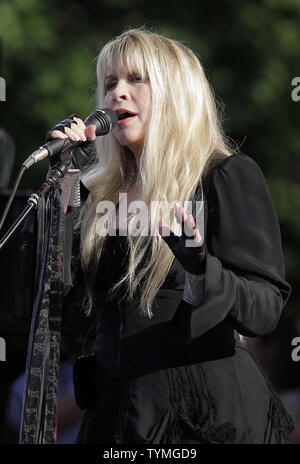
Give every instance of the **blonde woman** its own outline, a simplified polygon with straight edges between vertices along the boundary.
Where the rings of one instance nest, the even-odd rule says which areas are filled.
[[[143,29],[128,30],[107,44],[100,52],[97,65],[98,86],[97,105],[116,111],[118,122],[112,133],[95,141],[95,126],[87,127],[80,118],[73,116],[53,128],[50,136],[82,141],[79,153],[96,151],[100,160],[83,176],[82,203],[79,220],[81,268],[87,282],[90,312],[97,318],[97,335],[94,349],[95,355],[85,366],[90,380],[81,377],[76,383],[77,397],[85,412],[78,439],[79,443],[175,443],[285,443],[292,428],[291,421],[257,364],[240,340],[240,336],[259,336],[273,331],[292,290],[285,279],[278,219],[262,172],[251,158],[230,148],[222,132],[213,95],[201,64],[193,52],[181,43]],[[80,279],[73,278],[73,288],[81,284]]]

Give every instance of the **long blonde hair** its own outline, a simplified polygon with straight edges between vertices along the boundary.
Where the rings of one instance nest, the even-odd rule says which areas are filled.
[[[112,134],[97,139],[99,162],[89,173],[89,177],[85,181],[92,192],[81,213],[81,256],[83,267],[86,271],[96,267],[101,254],[105,238],[104,229],[99,230],[99,223],[96,211],[97,203],[106,199],[116,205],[120,191],[127,192],[139,176],[141,183],[140,199],[149,204],[150,200],[157,200],[151,213],[153,220],[153,227],[157,229],[160,213],[159,202],[187,201],[192,198],[198,186],[202,190],[202,180],[208,161],[214,152],[221,152],[229,156],[233,154],[223,134],[216,107],[214,96],[199,60],[191,50],[179,42],[141,28],[128,30],[107,44],[100,52],[97,63],[98,86],[97,93],[97,107],[103,107],[105,92],[105,78],[117,64],[131,73],[137,73],[149,81],[152,98],[152,110],[140,159],[139,173],[137,170],[133,154],[125,147],[121,146]],[[128,270],[111,291],[118,289],[122,283],[126,285],[127,297],[134,298],[137,289],[141,292],[140,309],[144,315],[152,316],[151,306],[156,293],[163,282],[171,266],[174,256],[159,234],[145,237],[142,233],[137,237],[128,236],[130,254]],[[144,266],[139,266],[146,252],[150,250],[150,257]],[[176,233],[177,224],[173,221],[173,229]]]

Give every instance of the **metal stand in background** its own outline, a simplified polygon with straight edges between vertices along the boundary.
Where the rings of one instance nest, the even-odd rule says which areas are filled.
[[[49,175],[47,179],[43,184],[38,191],[30,196],[28,200],[28,205],[2,238],[0,241],[0,252],[4,245],[9,239],[20,225],[25,219],[29,213],[33,208],[37,208],[39,199],[41,194],[48,194],[52,189],[56,187],[60,179],[65,176],[65,175],[72,166],[71,154],[61,162],[54,166]]]

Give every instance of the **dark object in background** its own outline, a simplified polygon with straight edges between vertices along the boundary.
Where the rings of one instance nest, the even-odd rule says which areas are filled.
[[[4,338],[6,343],[6,361],[0,363],[0,443],[3,442],[4,424],[4,413],[8,390],[11,384],[25,369],[27,348],[30,324],[32,304],[32,278],[31,280],[33,262],[34,256],[26,269],[22,269],[21,264],[21,246],[23,242],[20,232],[16,232],[6,244],[0,252],[0,290],[1,294],[0,301],[0,336]],[[24,192],[18,191],[12,205],[6,221],[0,235],[2,237],[12,223],[19,215],[23,210],[27,204],[27,200],[31,192]],[[2,191],[0,193],[0,216],[2,213],[9,197],[10,191]]]
[[[7,188],[9,184],[11,174],[14,162],[15,156],[15,147],[14,142],[11,136],[0,126],[0,189]]]

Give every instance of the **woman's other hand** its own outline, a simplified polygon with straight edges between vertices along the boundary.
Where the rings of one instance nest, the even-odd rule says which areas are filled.
[[[174,206],[175,216],[177,221],[182,227],[182,236],[176,236],[163,220],[159,220],[159,232],[162,237],[178,260],[182,265],[186,271],[192,274],[202,274],[205,269],[205,250],[204,243],[200,245],[202,237],[201,236],[198,228],[195,228],[196,223],[194,218],[191,213],[188,215],[183,207],[179,203],[175,203]]]

